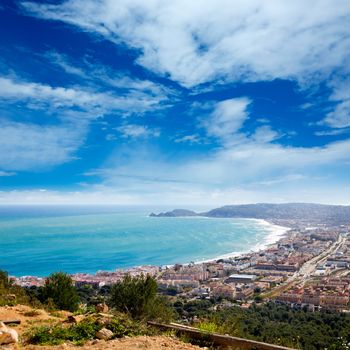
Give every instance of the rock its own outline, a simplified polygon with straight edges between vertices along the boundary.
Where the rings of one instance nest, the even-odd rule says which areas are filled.
[[[18,341],[18,334],[16,330],[12,329],[7,327],[4,323],[0,322],[0,345],[4,345],[8,344],[17,343]]]
[[[100,339],[107,340],[111,338],[112,338],[113,334],[114,333],[110,330],[106,328],[102,328],[101,330],[96,333],[96,338]]]
[[[75,316],[69,315],[66,320],[67,323],[77,323],[77,319],[74,317]]]
[[[105,303],[101,303],[97,305],[96,305],[95,309],[97,313],[108,313],[109,309],[107,305]]]
[[[112,314],[99,313],[95,315],[97,323],[105,327],[109,324],[110,324],[114,317],[114,315]]]

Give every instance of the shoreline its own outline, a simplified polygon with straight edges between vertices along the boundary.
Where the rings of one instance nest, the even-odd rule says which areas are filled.
[[[232,252],[220,255],[213,258],[204,259],[199,261],[195,261],[194,264],[198,265],[199,264],[213,262],[223,259],[223,260],[228,259],[237,258],[247,254],[265,250],[270,246],[275,244],[287,234],[292,228],[278,225],[263,219],[247,218],[237,218],[243,220],[254,221],[265,227],[270,227],[271,231],[267,236],[265,242],[255,244],[251,249],[243,251],[237,252]],[[173,265],[165,265],[168,266],[175,266]]]
[[[278,225],[263,219],[249,218],[222,218],[228,220],[233,220],[237,219],[247,221],[255,222],[262,227],[267,228],[269,232],[264,240],[261,242],[256,243],[243,251],[237,251],[221,254],[211,258],[205,258],[201,260],[191,260],[186,262],[169,264],[153,265],[149,264],[135,265],[123,268],[115,268],[111,270],[99,270],[91,272],[83,272],[79,271],[68,274],[72,276],[81,274],[92,275],[96,275],[100,272],[112,273],[119,272],[123,272],[127,273],[133,270],[147,267],[168,268],[174,267],[176,264],[187,265],[192,263],[196,265],[213,262],[223,259],[232,259],[252,253],[265,250],[270,246],[277,243],[282,238],[291,230],[291,228]],[[14,276],[16,275],[10,275],[16,278],[35,277],[44,279],[48,276],[26,275]],[[213,218],[197,216],[200,218],[206,218],[211,219]]]

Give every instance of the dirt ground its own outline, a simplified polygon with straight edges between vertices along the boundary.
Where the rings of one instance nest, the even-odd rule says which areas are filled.
[[[39,346],[29,345],[25,346],[20,344],[13,346],[0,346],[1,350],[23,349],[34,350],[120,350],[198,350],[203,348],[182,342],[180,340],[164,336],[140,336],[107,341],[101,340],[96,340],[90,341],[83,346],[75,346],[68,344],[64,344],[57,346]],[[20,305],[10,307],[8,306],[0,307],[0,320],[21,320],[21,325],[11,325],[10,327],[16,330],[20,336],[30,327],[57,321],[66,319],[69,313],[65,312],[61,312],[58,314],[50,314],[44,310],[34,310],[28,306]]]
[[[176,339],[164,336],[137,336],[139,337],[125,338],[116,340],[104,341],[103,340],[97,341],[92,341],[83,346],[76,347],[64,344],[59,346],[27,346],[26,349],[31,350],[80,350],[137,350],[198,350],[203,348],[182,342]]]
[[[46,324],[52,322],[58,321],[64,319],[68,316],[69,312],[60,312],[53,315],[50,314],[44,310],[34,309],[28,306],[22,305],[18,305],[16,306],[8,306],[0,307],[0,320],[20,320],[22,324],[18,325],[11,325],[10,327],[15,329],[18,333],[20,335],[28,328],[34,325]]]

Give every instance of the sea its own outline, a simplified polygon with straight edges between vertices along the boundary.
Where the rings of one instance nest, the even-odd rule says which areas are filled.
[[[46,276],[55,271],[64,271],[68,273],[94,273],[100,270],[106,271],[143,265],[155,265],[159,266],[180,263],[198,262],[238,255],[242,253],[263,248],[267,245],[275,242],[286,232],[287,228],[270,224],[263,220],[195,217],[149,217],[150,212],[160,210],[152,207],[88,206],[12,206],[0,206],[0,270],[6,270],[11,276]]]

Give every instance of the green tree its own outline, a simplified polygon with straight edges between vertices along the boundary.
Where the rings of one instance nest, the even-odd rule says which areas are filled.
[[[146,276],[142,275],[139,277],[132,277],[128,274],[123,280],[113,285],[110,292],[109,304],[119,311],[130,314],[134,318],[162,318],[163,315],[169,317],[168,309],[163,299],[159,298],[157,295],[157,284],[154,278],[148,275]]]
[[[73,282],[71,277],[65,273],[61,272],[57,272],[52,274],[46,279],[45,284],[41,292],[41,296],[42,302],[46,302],[51,299],[56,307],[59,309],[73,311],[77,310],[80,300],[75,287],[73,286]]]
[[[10,280],[7,272],[2,270],[0,270],[0,288],[4,289],[8,289],[11,285],[11,281]]]
[[[13,283],[13,282],[9,277],[8,272],[0,270],[0,305],[15,305],[18,303],[25,304],[29,304],[29,299],[26,294],[23,288]]]

